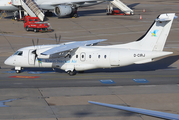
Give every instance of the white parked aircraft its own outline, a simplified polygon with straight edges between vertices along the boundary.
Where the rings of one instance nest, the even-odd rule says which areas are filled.
[[[133,64],[139,64],[151,62],[155,58],[168,55],[174,52],[164,52],[163,49],[168,35],[174,18],[176,18],[175,13],[168,13],[166,14],[162,14],[156,18],[154,22],[146,34],[138,40],[136,41],[125,44],[114,45],[104,46],[91,46],[100,42],[105,41],[104,39],[100,40],[81,41],[75,42],[71,42],[59,44],[51,45],[40,45],[27,47],[19,49],[16,53],[8,58],[4,63],[7,65],[15,66],[16,73],[19,73],[22,67],[42,67],[59,68],[66,71],[69,75],[73,75],[77,72],[74,71],[83,71],[91,69],[102,68],[110,68],[130,65]]]
[[[169,120],[179,120],[179,115],[177,114],[168,113],[164,112],[156,111],[144,109],[131,107],[123,106],[111,104],[102,103],[98,102],[88,101],[90,103],[103,106],[113,108],[122,110],[132,112],[146,115],[155,117],[164,119]]]
[[[74,16],[76,13],[77,8],[82,7],[84,7],[94,5],[101,3],[105,1],[112,1],[110,0],[49,0],[51,1],[47,0],[32,0],[35,1],[38,6],[43,10],[53,11],[58,17],[61,17],[69,15]],[[19,10],[18,6],[16,6],[12,5],[12,4],[11,0],[0,0],[0,10],[11,11],[17,11]],[[13,1],[16,2],[16,0]]]

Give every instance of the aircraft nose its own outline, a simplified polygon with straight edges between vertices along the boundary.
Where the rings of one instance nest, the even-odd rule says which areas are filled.
[[[12,58],[10,57],[8,58],[4,61],[4,64],[8,65],[12,65],[13,63]]]

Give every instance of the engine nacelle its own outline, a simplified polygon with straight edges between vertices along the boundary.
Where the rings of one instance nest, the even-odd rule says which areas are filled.
[[[72,12],[72,7],[69,5],[60,5],[56,7],[55,8],[54,13],[59,17],[63,17],[71,14]]]

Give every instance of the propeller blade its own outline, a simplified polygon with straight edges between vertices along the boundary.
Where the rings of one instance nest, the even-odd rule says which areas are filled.
[[[35,48],[35,44],[33,38],[32,41],[33,45]]]
[[[39,42],[39,39],[37,39],[37,46]]]
[[[56,43],[57,45],[57,36],[55,32],[55,35]]]
[[[58,45],[59,44],[61,39],[61,34],[59,37]]]

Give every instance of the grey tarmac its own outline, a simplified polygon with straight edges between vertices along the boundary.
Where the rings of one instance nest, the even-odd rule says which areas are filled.
[[[58,69],[42,68],[44,69],[30,68],[24,68],[23,72],[19,74],[14,73],[14,67],[4,65],[4,60],[20,48],[33,45],[32,40],[40,39],[39,44],[55,44],[55,33],[62,36],[61,42],[76,41],[99,39],[107,39],[109,40],[98,44],[101,45],[108,45],[124,43],[134,41],[141,37],[148,29],[158,15],[164,13],[175,13],[179,16],[178,8],[179,4],[177,0],[153,0],[125,0],[124,3],[128,4],[137,4],[134,8],[135,15],[131,16],[106,16],[106,3],[100,4],[95,6],[80,8],[78,12],[79,16],[78,18],[66,18],[48,17],[46,20],[50,23],[55,32],[45,33],[26,32],[23,27],[23,22],[12,21],[10,12],[7,17],[0,19],[0,92],[0,101],[9,100],[13,99],[13,101],[2,103],[10,107],[0,107],[0,120],[110,120],[159,120],[161,119],[123,111],[89,104],[88,101],[94,101],[128,106],[179,114],[179,51],[179,40],[178,36],[179,32],[179,18],[174,21],[168,38],[164,50],[174,52],[172,55],[162,58],[157,59],[153,62],[139,65],[132,65],[124,67],[109,69],[99,69],[86,71],[83,73],[79,73],[75,76],[70,76],[63,71]],[[114,84],[104,84],[99,80],[112,80]],[[148,81],[147,83],[135,82],[134,79],[139,79],[139,81],[144,79]],[[140,15],[142,15],[142,19],[140,20]],[[146,13],[142,13],[144,9]],[[36,76],[39,78],[31,78]]]

